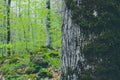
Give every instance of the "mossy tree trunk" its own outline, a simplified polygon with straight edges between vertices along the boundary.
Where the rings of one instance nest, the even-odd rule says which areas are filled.
[[[118,67],[120,66],[118,63],[119,59],[118,58],[120,50],[119,47],[120,46],[119,41],[120,36],[119,33],[119,23],[120,15],[116,15],[119,14],[119,1],[117,0],[105,1],[104,3],[104,0],[100,1],[94,0],[94,2],[92,2],[89,0],[63,0],[62,3],[63,4],[62,13],[63,22],[62,29],[62,56],[61,61],[62,59],[61,66],[61,80],[101,80],[106,79],[117,80],[119,79],[119,75],[115,75],[120,73],[115,66],[117,66]],[[106,74],[107,72],[108,70],[110,74]],[[111,65],[111,67],[110,68],[107,66]],[[113,76],[114,74],[115,76],[115,77]],[[114,67],[113,64],[115,65]]]

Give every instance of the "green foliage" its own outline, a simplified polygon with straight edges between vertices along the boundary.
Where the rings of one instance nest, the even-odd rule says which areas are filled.
[[[5,5],[5,1],[1,1],[0,6],[0,40],[0,48],[2,48],[2,50],[6,48],[10,48],[12,53],[13,50],[16,53],[25,53],[26,51],[26,49],[34,50],[34,48],[37,48],[41,46],[45,46],[46,44],[46,20],[48,9],[46,9],[46,0],[38,1],[34,1],[30,0],[30,3],[26,3],[28,2],[23,0],[19,0],[17,1],[13,0],[12,3],[12,5],[10,7],[11,11],[10,12],[10,25],[11,39],[10,44],[8,44],[6,43],[7,37],[7,13],[7,6]],[[60,30],[61,24],[61,17],[60,13],[56,12],[57,5],[55,9],[53,5],[52,4],[50,17],[51,21],[51,25],[50,32],[52,33],[51,36],[53,41],[52,42],[52,46],[55,47],[60,47],[61,43],[61,36],[60,38],[61,32],[61,28]],[[6,53],[8,51],[6,50],[2,53]],[[57,0],[53,0],[55,1]]]
[[[101,0],[102,1],[95,0],[97,1],[93,0],[81,0],[80,5],[79,3],[79,7],[76,2],[72,0],[68,1],[70,0],[65,0],[66,3],[68,8],[72,11],[72,16],[73,21],[79,25],[81,25],[79,26],[85,30],[89,30],[96,33],[100,33],[102,31],[106,29],[113,29],[113,27],[115,28],[119,28],[120,23],[119,25],[120,18],[118,17],[120,17],[119,12],[120,12],[119,7],[120,9],[119,1],[117,0],[105,0],[107,1]],[[94,13],[94,12],[96,12],[95,16]],[[85,32],[84,30],[83,32]]]

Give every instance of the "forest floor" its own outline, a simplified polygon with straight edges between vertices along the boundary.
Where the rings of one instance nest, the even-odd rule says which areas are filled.
[[[59,80],[60,72],[60,51],[58,50],[46,48],[44,47],[40,47],[39,49],[35,49],[32,53],[34,54],[27,53],[21,54],[17,54],[9,56],[0,56],[0,75],[3,75],[5,78],[5,80],[45,80],[43,79],[48,80]]]

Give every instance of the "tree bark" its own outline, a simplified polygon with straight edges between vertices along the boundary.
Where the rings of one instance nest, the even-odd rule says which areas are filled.
[[[62,22],[63,20],[62,27],[62,48],[61,63],[61,80],[81,80],[80,77],[81,72],[82,68],[82,66],[80,65],[82,65],[84,61],[84,57],[82,53],[82,50],[85,44],[86,46],[87,42],[86,40],[85,42],[85,38],[84,35],[81,31],[80,25],[79,27],[74,21],[73,22],[71,11],[66,5],[65,0],[63,0],[62,3],[63,4],[62,7]],[[77,1],[76,2],[77,4]]]

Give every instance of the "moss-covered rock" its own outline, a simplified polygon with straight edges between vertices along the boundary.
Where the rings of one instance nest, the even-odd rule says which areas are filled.
[[[51,72],[50,72],[47,70],[44,70],[40,71],[41,72],[37,75],[41,78],[52,78],[52,76]]]
[[[59,56],[60,55],[56,52],[53,52],[49,53],[49,56],[54,58],[58,58]]]
[[[19,62],[20,60],[20,58],[15,57],[10,59],[10,64],[14,63],[14,64]]]
[[[32,74],[40,72],[39,71],[39,69],[35,69],[34,67],[30,67],[24,72],[27,74]]]
[[[37,66],[39,66],[43,68],[45,68],[49,67],[49,62],[45,60],[44,60],[42,56],[32,56],[31,58],[31,62]]]

